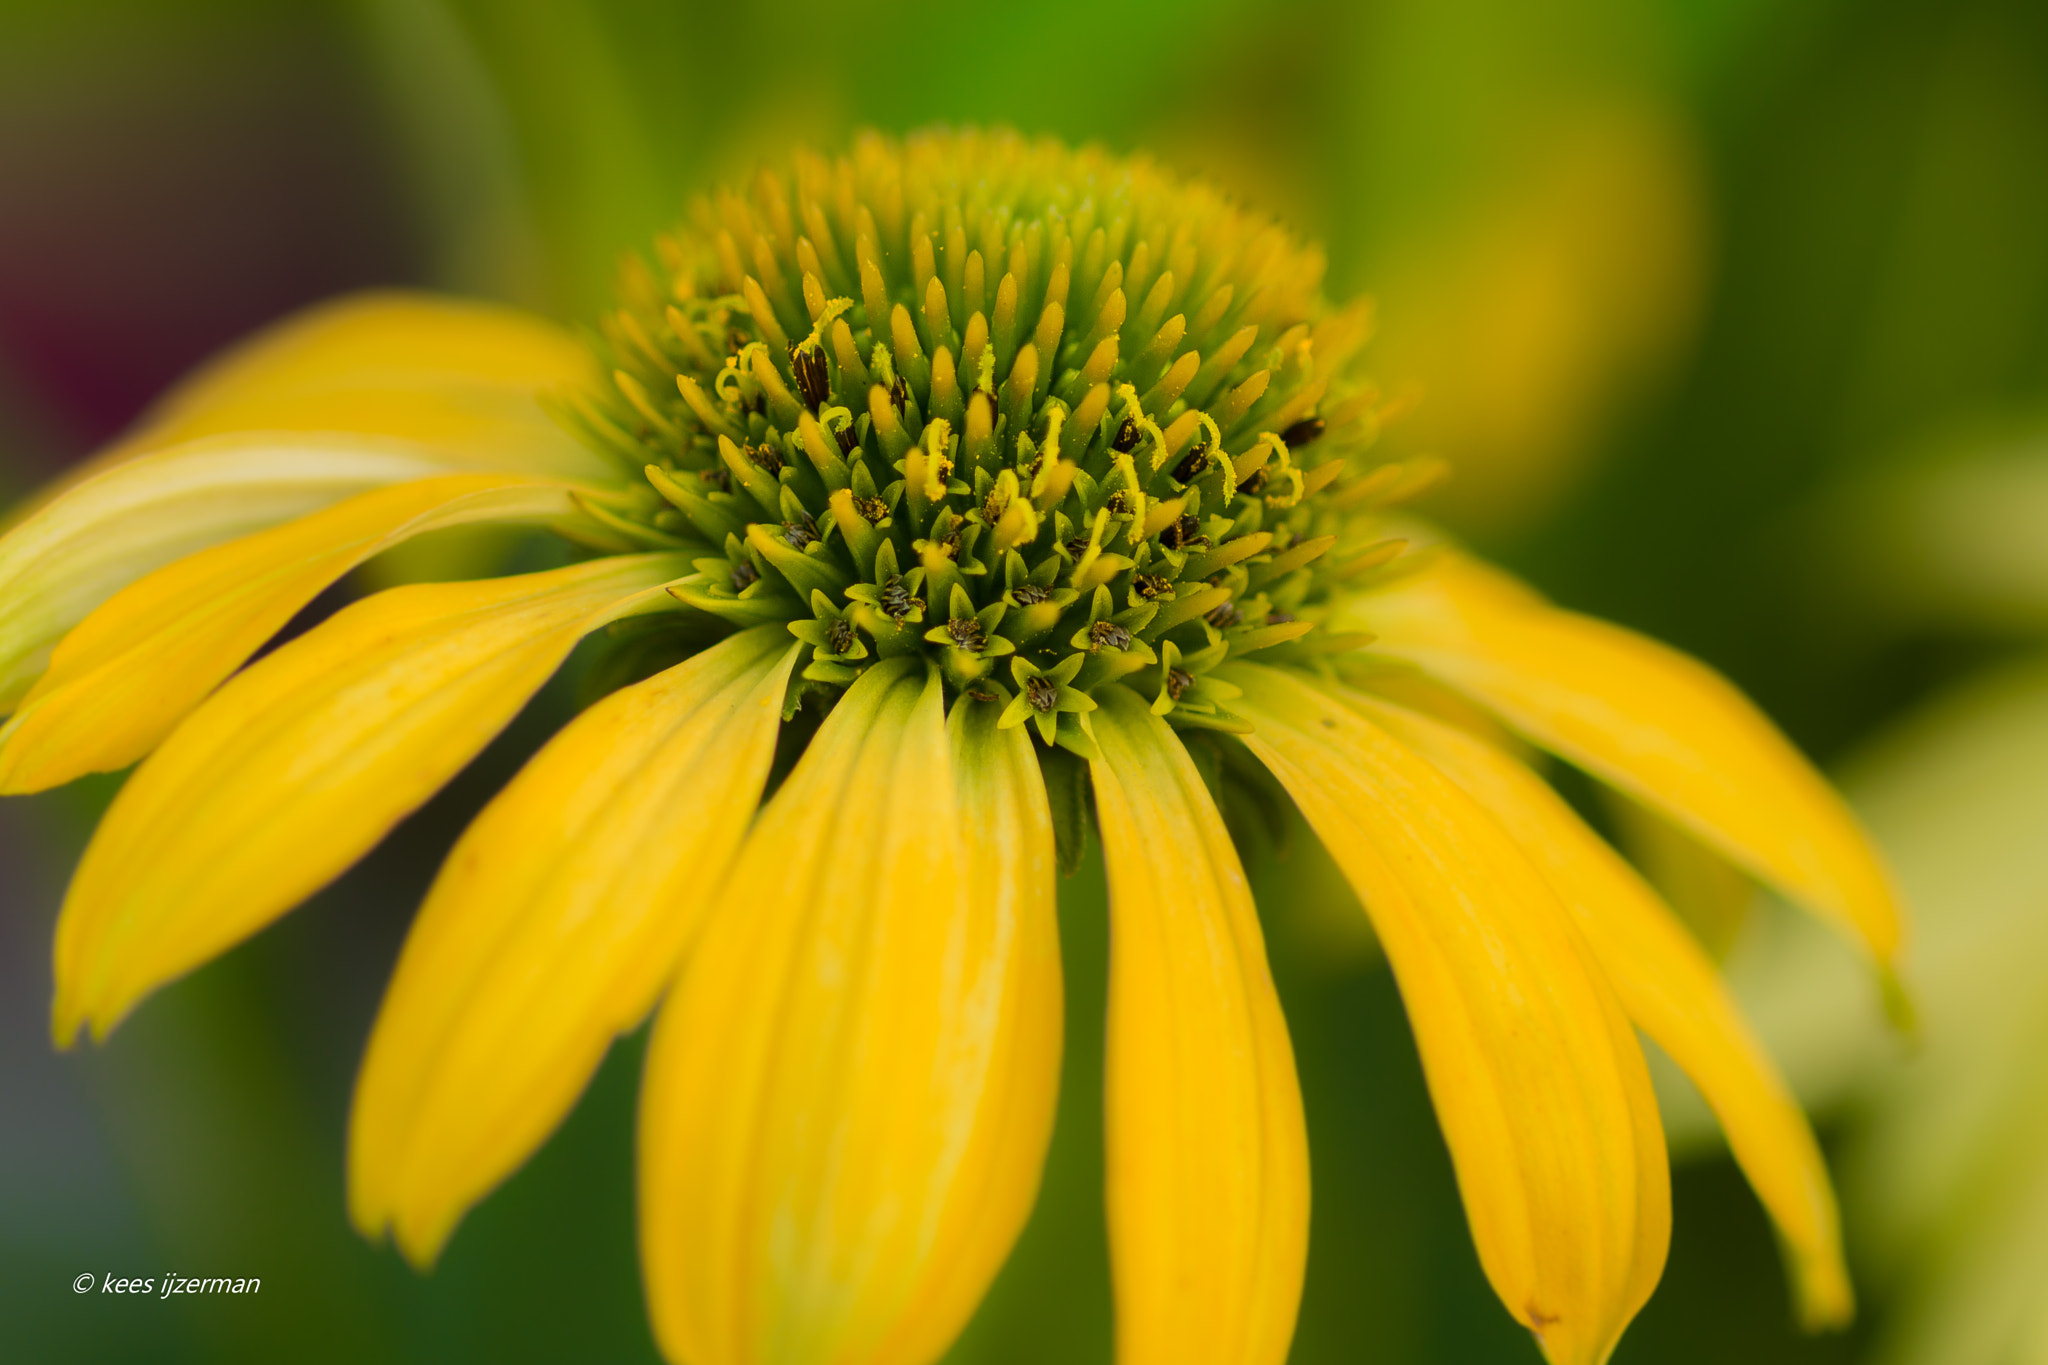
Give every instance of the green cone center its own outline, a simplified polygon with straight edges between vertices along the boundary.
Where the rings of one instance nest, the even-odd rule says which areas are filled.
[[[659,243],[660,267],[628,269],[620,309],[603,325],[616,389],[573,404],[583,434],[648,480],[625,508],[600,514],[628,541],[705,548],[677,597],[739,626],[782,620],[810,648],[800,674],[808,689],[836,693],[877,660],[922,652],[958,692],[1017,699],[1050,743],[1071,697],[1126,679],[1178,723],[1239,728],[1202,676],[1226,658],[1266,649],[1307,650],[1329,585],[1393,557],[1363,513],[1401,493],[1417,470],[1358,464],[1378,433],[1381,402],[1354,364],[1369,327],[1366,308],[1333,309],[1321,295],[1322,257],[1205,183],[1177,179],[1150,162],[999,134],[938,133],[900,142],[869,136],[837,162],[809,155],[698,205],[690,226]]]

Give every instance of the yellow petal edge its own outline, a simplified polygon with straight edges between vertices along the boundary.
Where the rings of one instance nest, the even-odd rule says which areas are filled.
[[[1528,853],[1569,909],[1629,1016],[1695,1081],[1722,1124],[1731,1148],[1790,1250],[1795,1292],[1802,1320],[1809,1329],[1840,1326],[1853,1315],[1854,1300],[1842,1254],[1838,1209],[1821,1152],[1801,1109],[1747,1025],[1703,948],[1632,867],[1582,821],[1557,792],[1514,757],[1470,734],[1396,705],[1351,693],[1341,699],[1441,770],[1491,813]]]
[[[1107,1193],[1119,1365],[1276,1365],[1288,1356],[1305,1269],[1310,1205],[1307,1143],[1297,1075],[1250,892],[1219,813],[1177,736],[1128,688],[1109,687],[1092,719],[1101,757],[1091,765],[1110,891],[1111,939],[1106,1074]]]
[[[478,468],[589,478],[613,474],[612,467],[551,418],[539,400],[560,389],[597,383],[599,371],[588,349],[570,331],[536,315],[494,303],[423,293],[383,290],[347,295],[303,310],[226,351],[172,391],[113,453],[216,433],[250,430],[333,430],[394,437],[439,450]]]
[[[571,512],[567,485],[522,475],[472,474],[415,480],[371,491],[281,526],[201,551],[168,565],[115,594],[62,639],[46,671],[0,730],[0,795],[44,790],[90,772],[121,770],[148,754],[183,717],[318,594],[358,564],[383,550],[429,530],[484,521],[537,521]]]
[[[449,463],[403,443],[327,433],[259,433],[200,438],[113,466],[50,501],[0,537],[0,711],[12,710],[48,664],[55,644],[103,602],[140,577],[208,547],[297,518],[371,489],[449,472]]]
[[[413,924],[374,1028],[356,1090],[350,1137],[350,1191],[354,1221],[371,1237],[389,1228],[415,1263],[430,1264],[466,1209],[526,1159],[572,1106],[615,1036],[636,1026],[655,1004],[744,836],[774,755],[784,691],[798,648],[779,624],[749,630],[593,705],[549,742],[481,813],[454,847]]]
[[[963,1326],[1018,1232],[1037,1185],[1056,1087],[1059,998],[1052,947],[1050,822],[1033,759],[985,715],[947,726],[939,680],[913,659],[871,667],[842,697],[752,831],[656,1026],[647,1062],[640,1131],[641,1258],[656,1336],[669,1357],[698,1365],[855,1360],[868,1365],[926,1365]],[[967,760],[983,769],[972,782],[955,780]]]
[[[1217,671],[1245,692],[1232,706],[1258,728],[1245,742],[1282,782],[1361,897],[1400,986],[1484,1271],[1508,1310],[1535,1334],[1551,1365],[1601,1365],[1660,1277],[1669,1237],[1669,1187],[1662,1132],[1639,1047],[1618,1002],[1549,885],[1500,825],[1438,770],[1302,676],[1242,663]]]
[[[100,1037],[145,994],[250,934],[337,876],[443,785],[514,716],[584,633],[628,612],[666,599],[659,588],[690,570],[680,555],[609,558],[546,573],[472,583],[418,585],[394,589],[353,605],[242,672],[201,705],[129,779],[96,830],[69,888],[57,925],[54,1033],[62,1046],[88,1021]]]
[[[493,305],[391,291],[346,297],[296,314],[235,347],[174,389],[126,438],[42,490],[0,525],[0,714],[12,708],[44,666],[54,643],[103,600],[135,579],[197,550],[295,518],[370,488],[440,473],[495,470],[589,480],[615,473],[552,419],[540,403],[541,394],[592,381],[593,361],[570,334],[544,320]]]
[[[1902,918],[1889,876],[1846,805],[1771,723],[1726,680],[1690,657],[1606,622],[1552,608],[1511,578],[1461,555],[1446,553],[1427,571],[1385,592],[1354,599],[1340,616],[1378,636],[1371,649],[1408,661],[1490,709],[1520,733],[1673,818],[1743,867],[1864,942],[1880,963],[1891,963],[1899,945]]]
[[[541,396],[599,381],[600,373],[589,351],[569,330],[537,315],[495,303],[432,293],[385,289],[346,294],[303,308],[230,346],[191,372],[145,411],[132,430],[42,494],[47,497],[139,454],[204,437],[235,433],[328,431],[389,438],[436,450],[466,466],[590,478],[610,473],[609,466],[551,418],[540,405]]]

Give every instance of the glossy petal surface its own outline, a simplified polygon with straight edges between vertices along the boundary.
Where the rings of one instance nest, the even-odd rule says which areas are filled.
[[[1020,748],[979,716],[948,730],[938,680],[909,659],[876,665],[844,694],[757,822],[658,1025],[648,1059],[641,1118],[642,1258],[657,1336],[670,1356],[704,1365],[803,1361],[922,1365],[941,1353],[968,1318],[1019,1229],[1037,1182],[1055,1084],[1059,996],[1043,955],[1050,949],[1050,821]],[[979,750],[980,777],[955,780],[968,750]],[[995,869],[974,861],[997,849]]]
[[[1839,1218],[1825,1163],[1803,1113],[1741,1015],[1704,950],[1630,865],[1586,825],[1551,787],[1512,756],[1460,730],[1397,706],[1353,694],[1343,700],[1443,771],[1500,822],[1537,864],[1574,918],[1631,1019],[1684,1069],[1715,1109],[1733,1152],[1791,1250],[1802,1316],[1810,1327],[1840,1326],[1853,1314],[1853,1297],[1842,1255]]]
[[[305,309],[251,336],[206,364],[167,394],[96,465],[199,437],[226,433],[334,431],[393,438],[435,449],[472,467],[589,477],[609,475],[611,468],[553,421],[538,399],[563,386],[593,384],[599,375],[587,350],[572,333],[538,316],[495,304],[440,295],[390,290],[348,295]]]
[[[1552,608],[1503,574],[1456,555],[1447,555],[1428,572],[1384,593],[1352,600],[1345,619],[1378,634],[1372,649],[1406,660],[1492,709],[1517,731],[1665,813],[1743,866],[1865,942],[1880,961],[1890,961],[1899,943],[1900,915],[1888,876],[1845,804],[1771,723],[1726,680],[1696,661],[1653,641],[1601,621]]]
[[[139,577],[196,551],[300,516],[383,484],[459,470],[499,470],[587,479],[613,478],[617,472],[561,428],[540,405],[543,393],[592,380],[593,363],[573,337],[543,320],[499,306],[386,291],[349,297],[307,310],[243,342],[177,387],[126,437],[17,510],[0,541],[0,711],[11,709],[43,669],[54,644],[101,602]]]
[[[1106,1094],[1108,1199],[1119,1365],[1264,1365],[1285,1360],[1293,1332],[1306,1256],[1309,1209],[1308,1147],[1293,1056],[1248,887],[1220,815],[1178,738],[1135,693],[1110,686],[1093,723],[1102,757],[1091,766],[1112,899]]]
[[[60,642],[46,671],[0,731],[0,794],[43,790],[89,772],[118,770],[144,757],[197,704],[320,593],[363,560],[424,531],[483,521],[540,520],[572,510],[565,485],[518,475],[456,475],[411,481],[371,491],[294,521],[189,555],[130,585],[102,605]]]
[[[48,664],[55,645],[100,604],[135,580],[198,551],[297,518],[374,488],[449,472],[450,462],[404,443],[327,434],[256,433],[202,438],[111,466],[46,503],[0,537],[0,709],[12,710]]]
[[[784,629],[750,630],[595,704],[555,737],[485,809],[455,846],[414,922],[377,1020],[357,1087],[351,1133],[351,1202],[357,1224],[374,1236],[389,1226],[409,1257],[430,1263],[466,1208],[528,1157],[572,1105],[615,1036],[634,1027],[656,1003],[745,834],[774,754],[784,690],[797,649]]]
[[[1605,1359],[1660,1277],[1669,1235],[1669,1188],[1663,1138],[1640,1049],[1613,993],[1547,881],[1503,828],[1437,769],[1302,676],[1251,664],[1219,670],[1246,691],[1236,708],[1258,726],[1247,742],[1287,788],[1364,903],[1399,983],[1483,1267],[1506,1307],[1534,1332],[1553,1365],[1597,1365]]]
[[[88,1021],[101,1036],[142,996],[253,932],[334,878],[443,785],[511,719],[586,632],[659,596],[660,585],[688,570],[679,557],[652,555],[609,559],[516,578],[398,588],[356,604],[244,671],[210,698],[134,773],[102,820],[71,884],[57,925],[55,1035],[64,1044]]]

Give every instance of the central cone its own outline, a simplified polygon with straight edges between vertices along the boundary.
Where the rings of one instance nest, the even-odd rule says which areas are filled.
[[[834,695],[878,659],[924,652],[954,690],[1012,698],[1007,723],[1034,722],[1046,742],[1077,742],[1059,718],[1092,710],[1095,689],[1128,678],[1175,723],[1242,729],[1208,670],[1253,650],[1314,650],[1319,602],[1333,575],[1354,579],[1392,560],[1399,544],[1375,537],[1370,509],[1412,488],[1417,470],[1391,466],[1346,479],[1379,430],[1379,397],[1353,364],[1369,328],[1365,306],[1336,310],[1321,297],[1322,256],[1204,182],[1178,179],[1150,162],[999,133],[929,133],[900,142],[869,135],[836,162],[809,155],[698,205],[689,228],[659,241],[660,270],[629,268],[620,309],[604,322],[616,390],[573,403],[583,434],[648,480],[631,507],[611,515],[621,538],[707,547],[678,598],[740,626],[781,619],[812,649],[800,676],[808,689]]]

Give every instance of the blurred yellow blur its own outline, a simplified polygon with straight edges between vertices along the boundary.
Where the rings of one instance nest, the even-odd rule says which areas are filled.
[[[1471,529],[1498,534],[1523,529],[1551,513],[1599,449],[1605,425],[1671,373],[1693,339],[1703,297],[1708,253],[1705,190],[1693,140],[1674,110],[1648,99],[1583,107],[1537,118],[1510,155],[1512,165],[1474,193],[1469,210],[1449,224],[1410,226],[1388,254],[1381,276],[1384,372],[1417,379],[1427,392],[1412,416],[1408,440],[1450,459],[1457,474],[1437,503],[1444,513]]]

